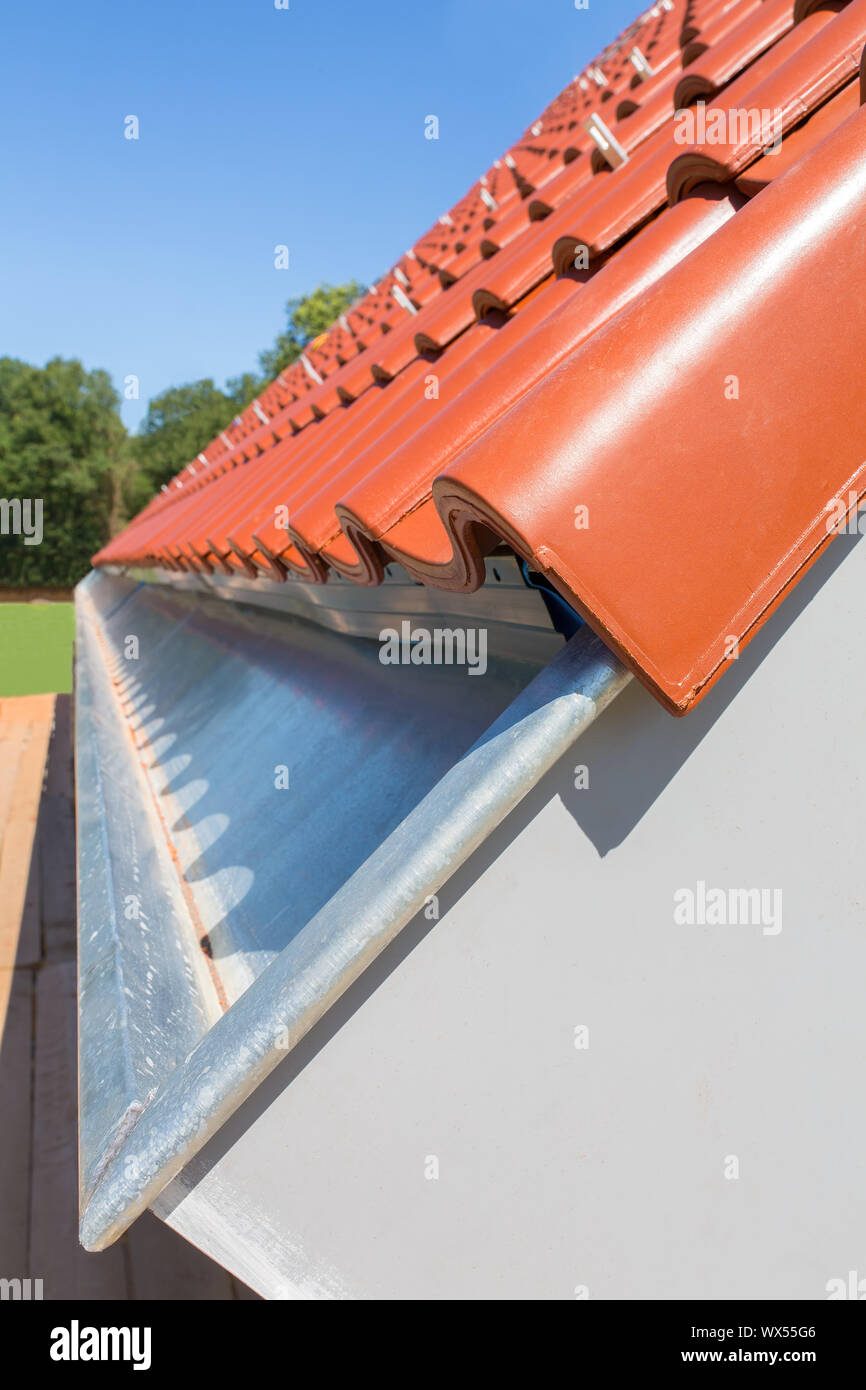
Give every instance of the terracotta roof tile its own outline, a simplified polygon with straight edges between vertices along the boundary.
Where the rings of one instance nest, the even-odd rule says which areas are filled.
[[[381,582],[385,563],[396,559],[421,583],[468,590],[484,581],[483,555],[503,541],[547,577],[670,709],[681,713],[703,693],[829,539],[827,503],[864,492],[866,411],[860,380],[866,347],[866,122],[860,73],[866,35],[866,0],[822,4],[809,0],[664,0],[646,12],[558,95],[517,141],[397,264],[93,559],[96,564],[152,565],[324,582],[330,569],[367,585]],[[764,110],[776,119],[782,149],[768,154]],[[602,120],[600,146],[587,126],[590,116]]]

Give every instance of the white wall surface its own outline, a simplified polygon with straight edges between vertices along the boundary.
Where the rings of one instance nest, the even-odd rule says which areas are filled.
[[[866,730],[866,544],[840,538],[696,711],[675,721],[634,683],[441,894],[441,920],[414,922],[162,1196],[157,1212],[269,1297],[572,1299],[580,1286],[593,1298],[825,1298],[828,1280],[866,1273],[866,1190],[863,1182],[866,931],[864,734]],[[757,925],[677,925],[673,893],[700,881],[713,888],[782,890],[782,929],[773,936]],[[574,790],[575,765],[588,766],[590,788]],[[576,1026],[589,1028],[589,1048],[575,1048]],[[439,1179],[425,1177],[428,1155],[438,1158]]]

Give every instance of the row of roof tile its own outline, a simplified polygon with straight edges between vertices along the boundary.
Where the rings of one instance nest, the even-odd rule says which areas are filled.
[[[858,495],[866,418],[853,381],[864,358],[864,216],[866,212],[866,128],[860,74],[866,35],[866,0],[664,0],[645,13],[558,96],[511,149],[397,264],[93,559],[95,564],[148,565],[325,582],[330,570],[375,585],[392,558],[427,585],[468,590],[484,581],[483,555],[504,542],[546,575],[670,709],[681,712],[698,700],[828,538],[826,504],[840,489]]]

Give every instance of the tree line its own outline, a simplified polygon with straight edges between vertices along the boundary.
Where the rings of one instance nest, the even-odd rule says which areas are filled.
[[[87,371],[79,360],[54,358],[41,368],[10,357],[0,357],[0,586],[70,588],[90,569],[90,559],[161,487],[195,456],[363,292],[364,286],[352,281],[336,286],[322,284],[309,295],[288,301],[286,330],[259,357],[259,370],[228,380],[222,389],[210,378],[170,388],[150,400],[144,420],[136,433],[129,435],[121,419],[119,396],[106,370]],[[40,539],[17,532],[15,499],[42,499]]]

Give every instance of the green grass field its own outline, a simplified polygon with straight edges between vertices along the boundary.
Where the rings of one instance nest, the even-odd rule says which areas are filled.
[[[0,698],[42,693],[69,693],[72,689],[72,651],[74,628],[73,604],[69,602],[29,603],[1,602],[0,607]]]

